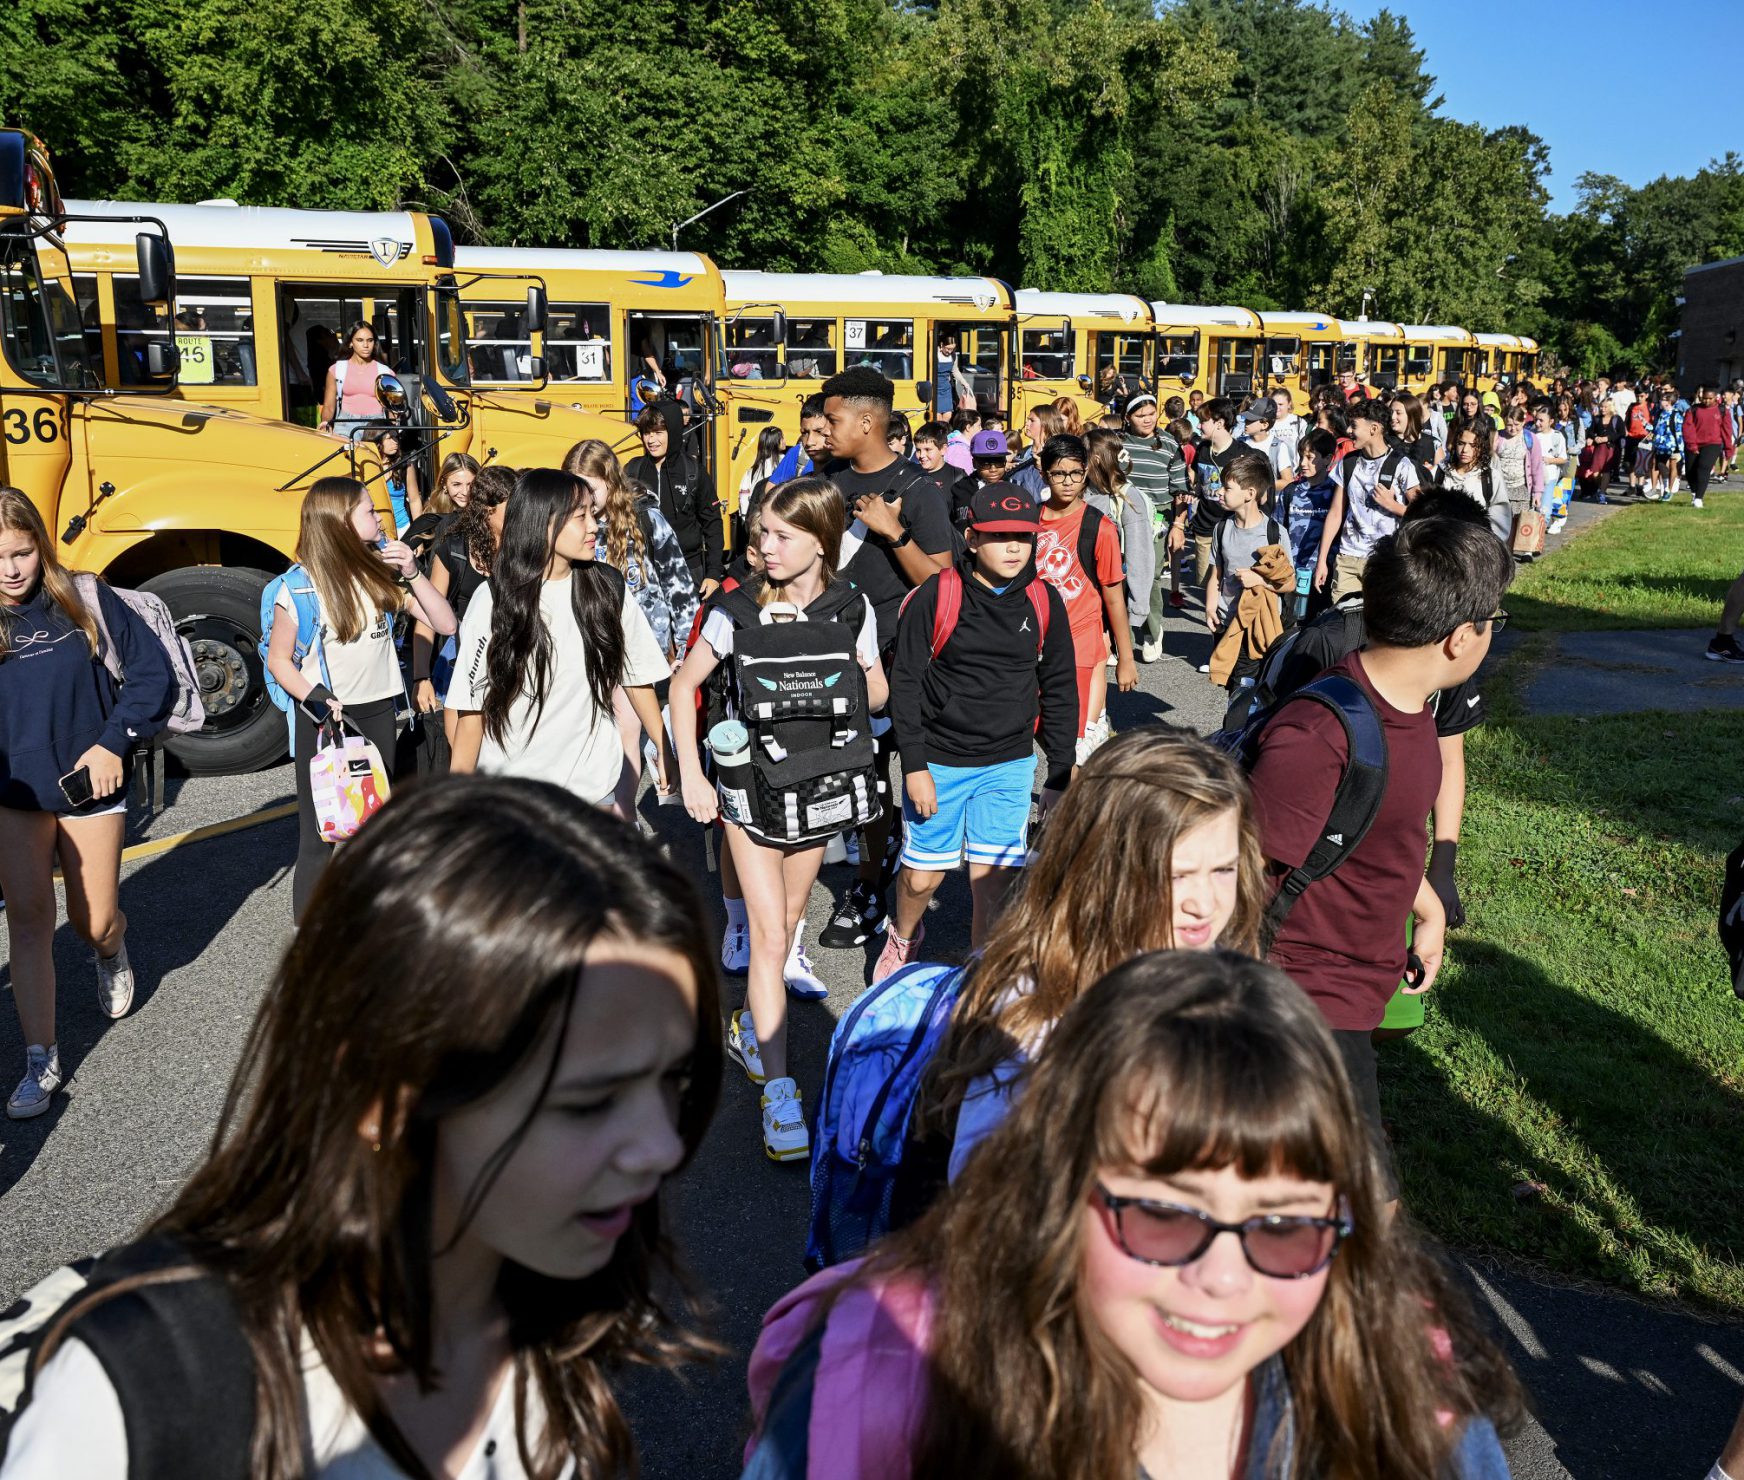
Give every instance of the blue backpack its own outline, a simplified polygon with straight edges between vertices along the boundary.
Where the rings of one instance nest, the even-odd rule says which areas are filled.
[[[266,667],[275,610],[280,591],[289,593],[297,620],[297,633],[293,651],[293,661],[299,668],[312,648],[316,651],[323,685],[332,689],[320,635],[318,596],[311,579],[302,566],[292,565],[286,572],[268,582],[262,591],[259,618],[261,635],[258,646],[268,695],[275,706],[287,714],[287,723],[294,737],[293,700]]]
[[[903,968],[863,993],[837,1025],[830,1044],[824,1083],[813,1131],[811,1227],[804,1262],[812,1273],[855,1257],[890,1230],[893,1199],[920,1084],[943,1039],[968,971],[963,967],[920,962]]]

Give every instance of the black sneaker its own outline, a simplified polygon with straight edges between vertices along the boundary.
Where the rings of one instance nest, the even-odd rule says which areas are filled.
[[[819,945],[826,948],[852,948],[860,945],[885,928],[886,910],[881,893],[865,881],[856,879],[829,921],[817,937]]]
[[[1704,656],[1709,661],[1736,663],[1744,663],[1744,650],[1733,635],[1716,635],[1707,646]]]

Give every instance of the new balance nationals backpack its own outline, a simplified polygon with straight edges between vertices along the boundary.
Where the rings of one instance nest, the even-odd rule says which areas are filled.
[[[749,764],[735,777],[720,776],[722,807],[728,817],[755,835],[780,845],[817,841],[875,818],[880,812],[865,673],[856,652],[856,639],[868,610],[867,598],[846,580],[838,580],[803,610],[785,602],[758,606],[754,586],[717,596],[717,606],[735,625],[731,669],[738,716],[749,734]]]

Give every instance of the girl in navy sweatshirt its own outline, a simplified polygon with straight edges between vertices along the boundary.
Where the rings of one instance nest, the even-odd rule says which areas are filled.
[[[16,488],[0,487],[0,887],[6,899],[13,992],[27,1049],[26,1073],[7,1101],[7,1115],[17,1120],[43,1114],[62,1079],[56,1043],[53,944],[56,916],[53,874],[58,853],[63,867],[69,923],[95,950],[99,1004],[109,1018],[121,1018],[131,1005],[135,981],[125,947],[126,920],[118,905],[119,864],[125,826],[125,782],[132,745],[158,731],[174,700],[174,681],[167,656],[147,625],[95,577],[79,582],[56,559],[55,548],[34,505]],[[126,683],[117,685],[103,659],[105,633]]]

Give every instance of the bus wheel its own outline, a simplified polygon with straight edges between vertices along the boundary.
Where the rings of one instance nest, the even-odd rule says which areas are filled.
[[[164,600],[192,652],[207,720],[201,731],[168,739],[166,748],[194,775],[242,774],[262,769],[285,757],[288,737],[285,717],[268,699],[258,647],[260,595],[271,575],[258,569],[204,566],[167,571],[145,583],[145,587]]]

